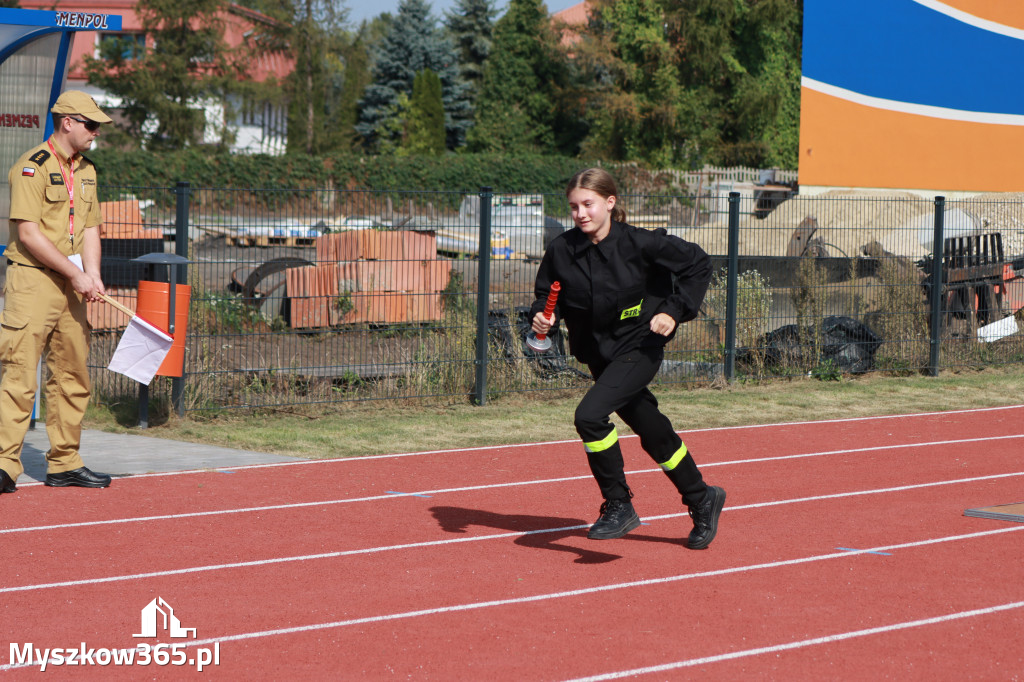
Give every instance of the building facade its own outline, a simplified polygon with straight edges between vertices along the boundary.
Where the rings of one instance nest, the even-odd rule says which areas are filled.
[[[115,115],[121,104],[119,98],[87,83],[84,67],[84,56],[100,57],[100,45],[107,40],[120,39],[125,50],[141,56],[148,45],[152,47],[152,37],[145,35],[133,0],[20,0],[21,8],[67,12],[70,16],[113,15],[121,17],[120,25],[116,30],[102,26],[77,32],[70,51],[67,76],[67,88],[80,89],[90,94],[104,110],[109,110]],[[195,103],[195,107],[204,111],[206,122],[203,133],[203,143],[218,144],[226,134],[231,139],[230,150],[239,153],[283,154],[287,139],[287,104],[281,97],[277,102],[232,100],[226,102],[209,100]],[[229,4],[221,19],[224,26],[224,41],[230,49],[243,45],[254,35],[259,24],[273,21],[264,15],[236,4]],[[247,70],[248,77],[257,83],[272,79],[280,83],[293,71],[294,63],[288,56],[278,53],[257,55]]]

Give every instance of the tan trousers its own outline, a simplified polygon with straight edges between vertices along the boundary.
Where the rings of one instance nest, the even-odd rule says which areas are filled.
[[[91,392],[87,364],[89,336],[85,302],[64,277],[52,271],[8,264],[5,291],[4,309],[0,315],[0,362],[3,366],[0,381],[0,467],[14,480],[24,471],[21,461],[22,445],[28,429],[37,387],[37,366],[44,353],[50,373],[46,386],[46,425],[50,448],[46,455],[48,473],[59,473],[84,466],[79,453],[82,422]]]

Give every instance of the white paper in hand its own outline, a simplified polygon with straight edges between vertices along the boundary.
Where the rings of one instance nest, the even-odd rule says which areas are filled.
[[[110,370],[120,373],[148,386],[152,380],[173,344],[173,338],[144,320],[136,316],[131,319],[122,336],[108,366]]]

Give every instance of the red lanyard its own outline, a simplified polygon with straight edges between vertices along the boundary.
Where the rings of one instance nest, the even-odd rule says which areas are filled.
[[[69,195],[70,208],[69,213],[69,236],[72,246],[74,241],[74,187],[73,166],[70,157],[68,160],[68,175],[65,175],[64,168],[59,156],[50,140],[46,142],[56,158],[65,186],[68,191]]]

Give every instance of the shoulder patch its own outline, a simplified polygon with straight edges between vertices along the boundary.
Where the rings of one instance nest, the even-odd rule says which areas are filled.
[[[44,150],[40,150],[28,158],[30,162],[31,161],[36,164],[40,166],[50,157],[50,152]]]

